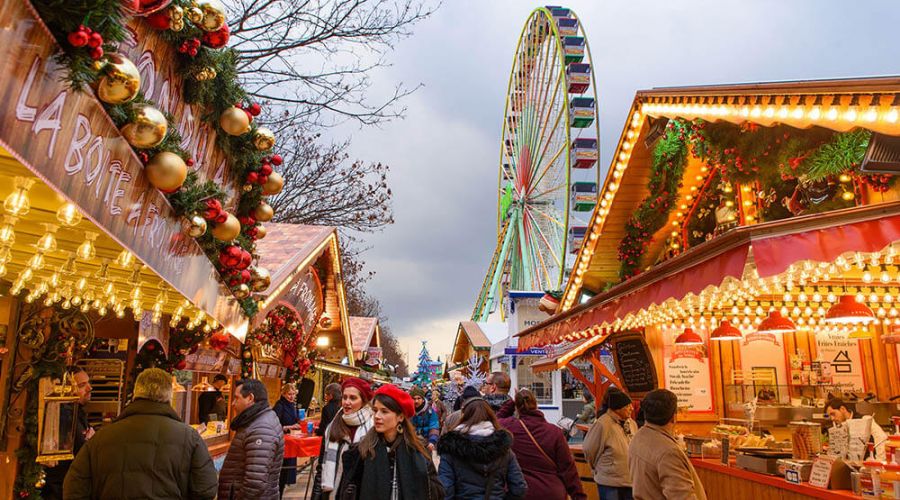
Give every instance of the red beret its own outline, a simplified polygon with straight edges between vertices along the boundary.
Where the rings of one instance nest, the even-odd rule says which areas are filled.
[[[369,382],[356,377],[348,377],[343,380],[341,384],[342,390],[344,390],[349,387],[356,388],[360,393],[363,400],[367,403],[372,400],[373,394]]]
[[[416,413],[414,403],[412,397],[406,392],[394,385],[387,384],[380,387],[375,393],[375,395],[384,395],[394,400],[400,407],[407,418],[412,418]]]

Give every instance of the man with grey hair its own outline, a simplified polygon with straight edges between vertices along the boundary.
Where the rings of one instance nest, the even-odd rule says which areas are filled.
[[[217,487],[216,471],[206,446],[196,430],[182,422],[171,406],[173,379],[172,375],[160,369],[150,368],[139,373],[135,382],[133,400],[113,423],[104,426],[82,448],[71,465],[64,482],[63,495],[64,500],[104,498],[185,498],[206,500],[215,498]]]
[[[322,437],[327,427],[338,413],[341,407],[342,390],[340,383],[331,383],[326,386],[324,390],[324,400],[326,403],[322,410],[319,426],[316,429],[315,434]]]

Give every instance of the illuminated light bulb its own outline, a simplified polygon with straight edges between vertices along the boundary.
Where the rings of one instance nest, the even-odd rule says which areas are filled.
[[[85,240],[79,246],[76,251],[76,255],[80,260],[90,261],[96,257],[96,251],[94,243],[98,235],[97,233],[86,231],[85,234]]]
[[[870,302],[874,303],[878,302],[879,299],[877,294],[873,292],[873,293],[870,294],[869,299]]]
[[[820,107],[816,106],[815,106],[810,109],[810,110],[808,114],[809,119],[815,121],[820,119],[821,115],[821,111]]]
[[[134,260],[134,255],[127,250],[122,250],[118,256],[117,255],[116,263],[122,267],[130,267]]]
[[[55,235],[58,228],[55,224],[44,224],[46,232],[41,237],[36,244],[37,249],[42,252],[50,253],[57,251],[57,241]]]
[[[111,282],[107,282],[103,290],[104,294],[108,296],[110,295],[114,295],[115,293],[115,288],[113,283]]]
[[[898,311],[895,307],[891,307],[888,312],[891,317],[894,317],[898,316]]]
[[[789,311],[786,306],[782,306],[779,312],[780,312],[782,316],[787,316],[789,313]]]
[[[40,270],[44,267],[45,261],[43,254],[39,252],[33,255],[29,260],[27,265],[31,269],[36,270]]]
[[[66,227],[73,227],[79,224],[82,220],[83,216],[75,205],[71,203],[65,203],[59,207],[56,213],[56,217],[60,224]]]
[[[798,296],[798,301],[802,302],[806,302],[808,299],[807,295],[805,294],[806,293],[801,291]]]
[[[841,195],[842,200],[847,201],[851,201],[855,198],[855,194],[851,191],[847,190],[844,190]]]
[[[60,303],[60,307],[65,310],[66,310],[70,309],[72,304],[71,303],[69,299],[65,299]]]
[[[880,274],[879,278],[881,282],[886,284],[890,282],[891,280],[890,274],[886,270],[882,270]]]
[[[865,296],[860,292],[856,294],[855,300],[859,303],[861,303],[865,302]]]
[[[90,309],[90,305],[88,303],[84,303],[80,308],[81,312],[84,313],[88,313]]]
[[[822,298],[821,294],[817,292],[815,292],[812,298],[814,303],[815,302],[817,303],[821,302]]]
[[[837,301],[835,293],[830,291],[827,296],[826,300],[828,301],[826,302],[833,303]]]
[[[792,112],[791,115],[793,119],[798,120],[802,119],[804,114],[804,110],[800,107],[796,107]]]
[[[792,297],[790,293],[785,293],[783,297],[783,301],[788,302],[792,301]]]
[[[82,300],[80,296],[76,295],[70,301],[73,306],[78,307],[82,302]]]
[[[30,210],[30,200],[28,194],[28,190],[34,185],[34,180],[21,177],[15,177],[15,189],[4,201],[4,209],[7,214],[18,217],[26,215]]]
[[[43,302],[43,303],[45,307],[49,307],[53,305],[53,301],[48,295]]]
[[[727,207],[733,207],[734,205],[733,201],[731,200],[726,200],[725,205]]]
[[[130,293],[130,298],[134,301],[139,301],[141,297],[141,291],[140,287],[135,287]]]
[[[763,114],[766,118],[770,118],[774,117],[775,113],[775,111],[774,107],[770,106],[768,106],[763,113]]]
[[[828,120],[833,121],[837,120],[839,113],[837,109],[837,108],[832,106],[826,113],[824,117]]]
[[[787,107],[785,106],[781,106],[778,111],[777,113],[779,118],[782,119],[786,119],[789,115],[789,111]]]
[[[883,297],[883,301],[886,303],[891,303],[893,302],[893,298],[891,294],[889,293],[885,293],[885,294]]]
[[[898,117],[898,111],[895,109],[891,109],[891,110],[885,113],[884,116],[884,121],[891,123],[896,123],[900,117],[899,115]]]
[[[689,194],[685,196],[685,198],[688,202],[689,201],[693,200],[693,196],[690,194]]]
[[[23,283],[29,281],[33,276],[33,270],[30,267],[23,269],[19,274],[16,280]]]
[[[88,283],[86,278],[85,277],[81,277],[76,283],[76,288],[78,291],[82,291],[86,288]]]
[[[3,224],[0,228],[0,243],[10,245],[15,242],[15,236],[14,227],[18,218],[6,215],[3,219]]]
[[[125,314],[125,313],[124,309],[120,309],[122,308],[116,310],[116,317],[120,319],[124,318]]]
[[[855,109],[851,108],[844,113],[843,118],[845,121],[849,121],[851,122],[856,120],[858,116],[858,115]]]

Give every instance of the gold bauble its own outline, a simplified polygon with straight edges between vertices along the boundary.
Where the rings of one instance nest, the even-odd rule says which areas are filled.
[[[844,191],[841,196],[844,201],[850,201],[854,200],[855,196],[855,194],[851,191]]]
[[[327,316],[322,316],[319,321],[319,326],[323,329],[329,329],[333,326],[333,322],[331,318]]]
[[[208,32],[217,31],[223,27],[226,21],[225,8],[223,4],[217,0],[199,0],[189,9],[187,14],[190,20],[198,27]]]
[[[253,141],[256,148],[261,151],[269,150],[275,145],[276,139],[274,133],[270,129],[263,127],[259,127],[255,132]]]
[[[284,179],[280,174],[276,172],[272,172],[268,177],[266,182],[262,185],[262,191],[264,195],[274,195],[279,193],[282,191],[284,184]]]
[[[257,206],[253,213],[255,219],[260,222],[267,222],[271,220],[274,216],[274,211],[271,206],[264,202],[261,202],[259,206]]]
[[[172,21],[179,21],[183,20],[184,16],[184,10],[181,6],[176,5],[170,6],[168,12],[169,16]]]
[[[251,291],[247,284],[241,284],[233,289],[233,293],[235,297],[241,300],[246,298],[250,296]]]
[[[172,20],[171,25],[171,30],[177,32],[181,32],[179,31],[183,30],[185,25],[183,20],[181,19],[177,19],[179,20]]]
[[[239,220],[236,217],[229,213],[225,222],[224,223],[216,224],[211,231],[215,239],[222,241],[230,241],[236,239],[240,233],[241,227]]]
[[[216,78],[217,74],[216,70],[211,67],[204,67],[198,71],[194,74],[194,78],[198,81],[203,81],[210,80]]]
[[[202,216],[195,214],[188,217],[185,217],[182,222],[182,226],[184,233],[191,237],[196,238],[202,236],[207,231],[207,222]]]
[[[135,115],[133,121],[122,127],[121,132],[130,145],[137,148],[146,149],[154,147],[160,144],[165,138],[167,131],[168,124],[166,118],[162,112],[150,105],[143,104],[134,106]]]
[[[251,285],[251,289],[256,292],[261,292],[267,289],[271,283],[271,277],[269,272],[266,268],[257,267],[252,272]]]
[[[140,74],[133,62],[121,55],[113,53],[107,56],[107,63],[104,67],[104,73],[97,86],[97,96],[103,102],[109,104],[120,104],[128,102],[135,98],[140,88]]]
[[[179,189],[185,181],[188,169],[184,161],[179,155],[168,151],[164,151],[153,156],[145,167],[145,172],[150,183],[155,187],[165,193],[173,192]]]
[[[267,231],[266,232],[265,226],[259,225],[257,227],[256,235],[256,239],[262,239],[266,237]]]
[[[233,106],[222,113],[219,123],[221,128],[230,135],[239,136],[249,132],[250,128],[250,119],[245,111]]]

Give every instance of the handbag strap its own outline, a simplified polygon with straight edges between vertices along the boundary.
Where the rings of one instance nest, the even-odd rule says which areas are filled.
[[[547,461],[555,467],[556,467],[556,462],[551,459],[541,446],[536,440],[528,428],[521,419],[516,419],[523,428],[532,442],[540,452]]]

